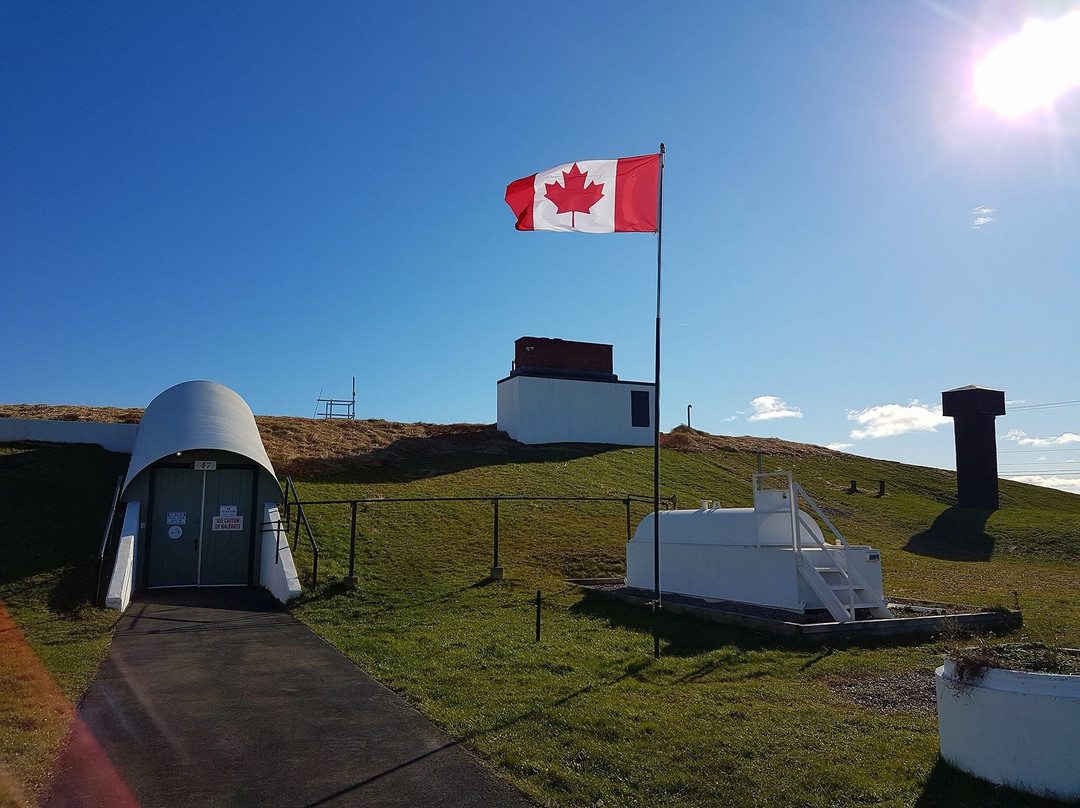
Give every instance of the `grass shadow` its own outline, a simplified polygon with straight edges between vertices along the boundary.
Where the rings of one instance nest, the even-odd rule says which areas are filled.
[[[670,611],[662,611],[657,627],[665,655],[684,657],[708,652],[724,646],[733,646],[742,651],[792,651],[817,655],[806,664],[807,669],[839,649],[857,649],[872,650],[918,646],[937,643],[936,637],[920,634],[909,634],[792,638]],[[609,625],[648,634],[653,630],[653,613],[647,604],[631,604],[585,589],[584,598],[569,608],[571,613],[605,620]]]
[[[985,525],[994,511],[953,506],[943,511],[928,529],[915,534],[910,538],[904,548],[908,552],[941,560],[964,561],[988,561],[993,553],[995,541],[985,530]]]
[[[299,481],[333,480],[342,483],[402,483],[442,476],[480,467],[527,463],[566,462],[624,448],[606,444],[548,444],[536,446],[521,444],[491,426],[479,429],[444,433],[420,437],[402,437],[384,447],[358,454],[332,458],[308,458],[291,460],[280,464],[280,471]]]
[[[231,586],[227,587],[187,587],[141,590],[132,599],[139,603],[174,606],[188,608],[203,608],[227,611],[260,612],[279,612],[287,610],[285,605],[271,594],[268,590],[261,587]]]
[[[347,612],[353,619],[370,618],[393,613],[403,613],[438,604],[452,603],[467,591],[483,588],[493,582],[489,578],[434,594],[430,596],[410,599],[384,600],[377,603],[363,600],[350,600]],[[289,608],[308,606],[336,607],[346,611],[345,602],[334,604],[335,599],[344,596],[351,596],[357,592],[357,588],[340,581],[320,586],[317,590],[304,593],[288,603]]]
[[[0,586],[10,586],[43,573],[50,573],[57,578],[48,595],[49,609],[68,612],[85,601],[93,601],[98,566],[97,551],[106,522],[116,480],[128,465],[128,455],[113,453],[92,445],[62,445],[34,443],[17,445],[17,451],[0,455],[0,532],[13,539],[5,543],[0,571]]]
[[[1024,793],[1008,787],[996,785],[958,770],[939,757],[922,791],[913,808],[1059,808],[1077,804]]]
[[[763,651],[783,649],[788,647],[772,636],[749,630],[724,625],[695,617],[662,611],[657,619],[649,607],[627,604],[586,591],[584,596],[568,610],[572,614],[605,621],[610,627],[624,629],[644,634],[652,634],[655,619],[656,631],[661,641],[661,654],[678,657],[689,657],[732,645],[742,651]]]

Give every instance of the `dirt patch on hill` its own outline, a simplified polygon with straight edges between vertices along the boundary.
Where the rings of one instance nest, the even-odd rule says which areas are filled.
[[[831,690],[846,699],[879,713],[906,711],[930,712],[936,709],[936,685],[933,671],[926,670],[909,673],[830,677],[827,682]]]
[[[761,453],[773,456],[777,455],[795,457],[827,457],[839,454],[833,450],[810,444],[797,443],[774,438],[766,438],[746,436],[731,436],[715,435],[680,425],[669,433],[661,435],[661,447],[673,450],[696,453],[720,452]]]
[[[433,463],[443,465],[465,453],[488,456],[506,454],[519,445],[493,425],[461,424],[398,423],[381,420],[332,420],[289,417],[257,416],[256,420],[268,454],[279,473],[302,477],[339,476],[367,472],[393,465]]]
[[[11,405],[0,405],[0,417],[23,419],[37,419],[63,421],[75,421],[117,423],[138,423],[142,416],[144,409],[129,409],[109,407],[93,407],[69,405],[13,404]]]
[[[455,456],[472,453],[493,462],[493,456],[505,455],[507,460],[533,458],[544,455],[594,453],[612,447],[572,445],[527,448],[498,430],[494,424],[442,424],[393,422],[377,419],[347,421],[281,416],[256,416],[256,421],[272,464],[279,473],[311,478],[320,476],[365,473],[397,464],[447,463]],[[725,452],[761,452],[772,456],[813,457],[837,454],[827,448],[770,438],[719,436],[681,426],[661,436],[661,447],[671,450],[696,453]],[[144,410],[103,407],[16,404],[0,406],[0,417],[116,423],[138,423]]]

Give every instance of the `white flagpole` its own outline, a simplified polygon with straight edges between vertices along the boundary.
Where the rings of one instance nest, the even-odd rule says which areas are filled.
[[[654,484],[654,581],[653,624],[654,658],[660,658],[660,643],[658,629],[661,605],[660,572],[660,525],[659,521],[660,501],[659,465],[660,449],[660,378],[661,356],[661,280],[662,234],[663,178],[665,145],[661,142],[659,153],[660,158],[657,209],[657,281],[656,306],[655,351],[654,406],[653,418],[654,424],[654,460],[653,464]]]

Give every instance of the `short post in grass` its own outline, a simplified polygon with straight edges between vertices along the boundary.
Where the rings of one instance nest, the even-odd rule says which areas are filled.
[[[885,496],[886,484],[884,480],[879,480],[879,485],[878,496],[879,498]]]
[[[537,590],[535,605],[536,606],[535,629],[535,641],[539,644],[541,637],[541,590]]]
[[[499,562],[499,498],[492,499],[493,509],[493,561],[489,576],[491,580],[502,580],[504,571]]]

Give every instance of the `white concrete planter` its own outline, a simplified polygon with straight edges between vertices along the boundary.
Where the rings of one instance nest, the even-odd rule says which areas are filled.
[[[952,660],[946,659],[944,665],[936,669],[936,688],[941,756],[957,768],[988,781],[1027,792],[1069,800],[1080,799],[1080,768],[1077,764],[1077,754],[1080,749],[1080,676],[1039,673],[990,668],[979,682],[973,684],[957,681]]]

